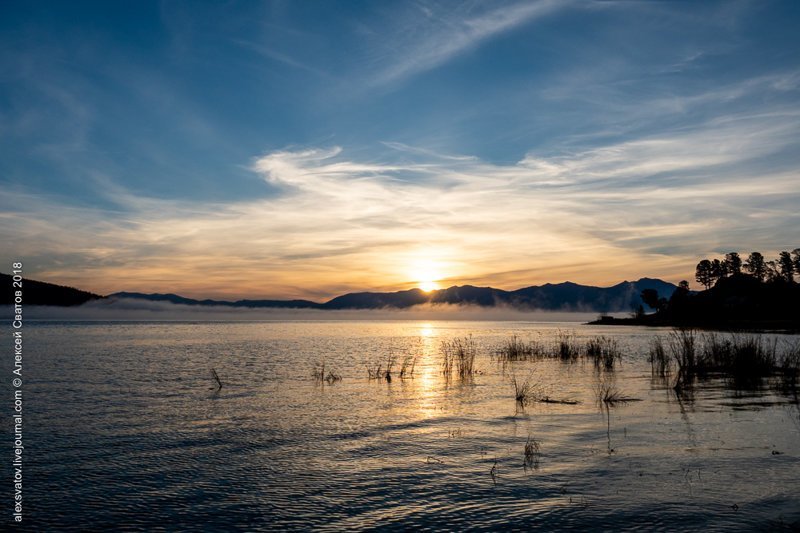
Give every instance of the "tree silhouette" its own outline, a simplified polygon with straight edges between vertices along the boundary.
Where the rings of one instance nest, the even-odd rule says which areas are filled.
[[[714,259],[711,264],[712,266],[711,270],[712,274],[713,282],[714,284],[722,278],[727,276],[727,268],[726,264],[718,259]]]
[[[779,281],[781,278],[778,265],[776,261],[770,260],[765,263],[766,267],[766,282],[772,282]]]
[[[687,280],[684,280],[680,281],[678,286],[681,290],[688,291],[689,291],[690,287],[689,288],[689,283]]]
[[[659,309],[659,298],[657,290],[653,289],[644,289],[640,295],[643,302],[648,306],[653,309]]]
[[[794,265],[794,272],[800,274],[800,248],[796,248],[791,252]]]
[[[753,252],[749,254],[747,261],[744,266],[745,270],[750,273],[753,277],[762,282],[765,280],[768,271],[766,262],[762,254],[758,252]]]
[[[725,257],[725,264],[726,270],[728,275],[733,275],[740,274],[742,267],[742,260],[737,252],[728,252]]]
[[[791,283],[793,281],[794,269],[794,262],[790,253],[786,251],[780,251],[779,257],[777,265],[778,267],[780,279]]]
[[[701,284],[707,289],[711,286],[714,280],[713,275],[713,269],[711,261],[707,259],[703,259],[697,264],[696,269],[696,280]]]

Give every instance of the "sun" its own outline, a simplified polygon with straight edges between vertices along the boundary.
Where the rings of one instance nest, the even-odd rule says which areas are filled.
[[[440,288],[438,283],[432,280],[423,280],[425,281],[420,281],[419,286],[420,289],[425,292],[430,292],[436,290]]]
[[[414,263],[409,270],[411,277],[418,288],[425,292],[430,292],[441,288],[438,282],[441,278],[439,265],[432,261],[428,260],[422,260]]]

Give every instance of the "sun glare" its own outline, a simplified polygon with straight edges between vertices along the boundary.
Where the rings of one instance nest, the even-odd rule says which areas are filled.
[[[428,292],[439,289],[439,284],[432,280],[426,280],[419,283],[419,287],[423,292]]]
[[[418,259],[409,265],[408,273],[415,286],[425,292],[430,292],[441,288],[439,282],[442,278],[442,268],[439,262],[428,259]]]

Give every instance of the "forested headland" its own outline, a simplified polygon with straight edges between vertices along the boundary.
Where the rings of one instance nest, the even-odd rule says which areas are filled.
[[[643,304],[628,318],[601,317],[595,324],[610,324],[713,328],[734,330],[763,329],[800,330],[800,247],[791,251],[781,251],[775,259],[768,259],[758,252],[751,252],[744,260],[739,252],[731,252],[720,258],[704,258],[696,264],[695,279],[705,290],[692,291],[688,281],[683,280],[671,295],[662,295],[651,289],[642,290],[641,297]]]

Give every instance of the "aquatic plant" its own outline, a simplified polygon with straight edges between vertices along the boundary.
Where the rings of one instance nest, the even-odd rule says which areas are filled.
[[[577,341],[574,334],[566,333],[559,330],[556,335],[554,351],[555,356],[564,361],[575,361],[581,355],[581,346]]]
[[[443,341],[441,345],[441,352],[443,356],[442,366],[444,375],[449,378],[454,370],[461,380],[470,379],[476,372],[474,365],[477,349],[476,344],[471,335],[464,338],[457,338],[450,341]]]
[[[671,369],[670,360],[667,354],[662,337],[658,336],[650,342],[649,356],[649,360],[651,364],[651,372],[653,376],[665,377],[671,373]]]
[[[606,370],[613,370],[615,361],[621,358],[621,353],[616,340],[603,336],[588,340],[585,346],[586,355],[594,360],[595,364],[598,368],[603,368]]]
[[[516,377],[514,376],[511,381],[515,392],[515,399],[517,403],[523,406],[533,399],[534,386],[533,386],[528,378],[522,382],[518,381]]]
[[[216,381],[217,385],[217,390],[220,390],[223,386],[218,374],[214,368],[211,368],[211,374],[214,380]]]
[[[383,377],[387,382],[392,382],[392,369],[396,362],[396,358],[394,355],[390,354],[387,359],[387,361]]]
[[[511,383],[514,389],[515,400],[519,406],[523,407],[532,402],[554,404],[577,405],[579,401],[567,399],[559,399],[553,398],[542,392],[543,387],[540,383],[532,381],[532,373],[528,378],[523,381],[517,380],[516,376],[512,376]]]
[[[639,399],[628,396],[621,392],[611,380],[603,379],[596,384],[595,389],[597,400],[600,405],[607,408],[616,406],[618,404],[623,404],[640,400]]]
[[[368,363],[364,366],[366,366],[367,373],[370,380],[379,379],[383,378],[385,375],[383,371],[383,367],[381,363],[373,363],[373,364]]]
[[[342,380],[341,376],[330,369],[326,372],[325,362],[323,358],[322,362],[316,365],[312,373],[312,377],[316,383],[320,384],[324,383],[333,384]]]
[[[495,458],[493,462],[493,466],[490,470],[490,475],[495,486],[497,485],[498,462],[496,458]]]
[[[511,339],[506,341],[497,351],[498,359],[502,361],[521,361],[533,358],[540,358],[547,356],[547,351],[541,343],[534,341],[526,342],[519,340],[517,336],[513,335]]]
[[[796,342],[788,345],[788,349],[780,356],[779,365],[779,370],[782,378],[784,390],[792,392],[796,397],[797,393],[798,378],[800,378],[800,342]]]
[[[416,363],[416,357],[406,356],[403,360],[399,374],[399,377],[402,379],[412,378],[413,376]]]
[[[524,460],[523,465],[525,469],[538,469],[540,462],[540,442],[538,441],[529,434],[524,449]]]
[[[779,354],[777,340],[755,334],[747,335],[723,335],[716,333],[709,333],[698,336],[691,330],[674,330],[669,337],[669,349],[678,367],[678,375],[675,385],[676,390],[682,389],[699,377],[718,374],[728,376],[736,386],[750,387],[758,385],[762,379],[777,374],[785,376],[796,376],[800,366],[800,348],[790,345],[784,353]]]
[[[686,372],[687,369],[697,368],[697,358],[696,339],[694,330],[681,328],[673,330],[669,335],[668,344],[671,353],[678,366],[680,372]]]

